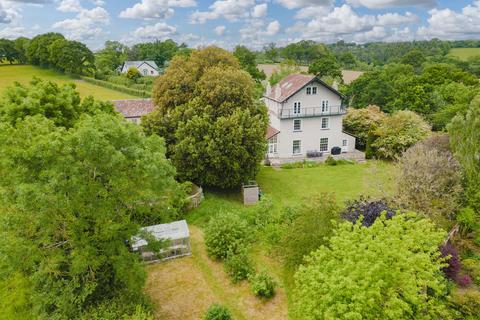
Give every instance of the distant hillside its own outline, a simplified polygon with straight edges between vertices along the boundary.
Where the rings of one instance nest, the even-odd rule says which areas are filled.
[[[364,72],[359,71],[347,70],[342,70],[343,79],[346,84],[350,83],[362,75]],[[264,71],[268,78],[277,70],[280,68],[280,64],[258,64],[257,66],[260,70]],[[308,67],[304,66],[301,66],[300,68],[302,72],[308,72]]]
[[[450,50],[449,55],[460,59],[465,61],[474,56],[480,56],[480,48],[454,48]]]

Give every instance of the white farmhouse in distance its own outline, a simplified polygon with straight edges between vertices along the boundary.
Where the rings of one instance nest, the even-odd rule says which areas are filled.
[[[159,74],[159,69],[155,61],[125,61],[123,65],[118,70],[122,73],[127,73],[129,69],[133,67],[137,68],[141,75],[144,76],[158,76]]]
[[[270,125],[267,132],[268,146],[267,157],[273,165],[289,162],[300,161],[304,159],[323,160],[329,155],[350,159],[363,160],[365,155],[355,149],[355,137],[342,131],[343,118],[346,113],[346,108],[343,95],[314,75],[293,74],[286,77],[276,85],[268,88],[264,97],[269,113]]]

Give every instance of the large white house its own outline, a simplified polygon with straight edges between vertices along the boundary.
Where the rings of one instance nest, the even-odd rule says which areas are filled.
[[[144,76],[158,76],[159,74],[159,69],[155,61],[125,61],[123,65],[120,68],[120,72],[123,73],[127,73],[129,69],[133,67],[137,69],[143,77]]]
[[[276,85],[267,89],[264,99],[269,111],[270,125],[267,132],[268,146],[268,158],[273,162],[287,162],[301,160],[307,158],[322,159],[331,154],[347,158],[358,158],[359,154],[355,149],[355,137],[342,131],[342,124],[343,118],[346,113],[346,107],[342,94],[315,76],[299,74],[294,74],[286,77]]]

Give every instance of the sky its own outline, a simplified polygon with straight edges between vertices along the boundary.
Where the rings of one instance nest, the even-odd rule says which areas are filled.
[[[382,41],[393,42],[436,38],[445,39],[480,39],[480,0],[469,1],[421,0],[207,0],[0,0],[0,38],[32,37],[45,32],[60,32],[69,39],[81,41],[94,50],[100,49],[106,40],[117,40],[129,45],[141,42],[170,39],[186,43],[192,47],[211,45],[231,48],[238,44],[243,44],[253,49],[260,49],[265,45],[273,42],[280,46],[305,39],[328,43],[342,40],[359,43]]]

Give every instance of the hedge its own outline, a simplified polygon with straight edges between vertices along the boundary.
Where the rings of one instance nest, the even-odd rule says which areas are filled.
[[[83,76],[79,77],[85,81],[90,83],[110,89],[118,91],[140,97],[145,98],[149,98],[151,97],[151,93],[147,91],[134,89],[119,85],[106,81]]]

